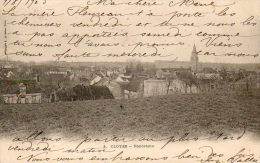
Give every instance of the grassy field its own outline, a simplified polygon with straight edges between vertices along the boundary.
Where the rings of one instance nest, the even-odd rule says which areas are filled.
[[[30,133],[36,130],[42,130],[51,133],[59,133],[67,136],[91,134],[92,136],[99,135],[134,136],[146,135],[156,137],[183,134],[183,132],[192,132],[196,134],[208,133],[211,131],[220,131],[235,132],[247,125],[247,131],[253,132],[260,135],[260,101],[259,97],[254,97],[223,95],[214,95],[210,94],[206,95],[201,94],[197,95],[190,95],[177,95],[157,97],[141,99],[121,100],[80,101],[76,102],[70,102],[54,103],[35,105],[0,105],[0,130],[1,136]]]

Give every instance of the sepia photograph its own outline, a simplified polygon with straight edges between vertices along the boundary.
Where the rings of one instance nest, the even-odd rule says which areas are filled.
[[[49,0],[1,0],[0,31],[0,163],[54,163],[58,162],[79,163],[133,163],[165,163],[260,163],[260,6],[260,1],[256,0],[118,0],[79,0],[75,1]]]

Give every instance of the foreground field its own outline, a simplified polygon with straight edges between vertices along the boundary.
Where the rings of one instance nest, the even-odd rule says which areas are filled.
[[[31,133],[36,130],[42,130],[49,133],[59,133],[66,136],[91,134],[92,135],[111,135],[130,136],[147,135],[157,137],[182,134],[185,132],[192,132],[196,134],[208,133],[212,131],[217,131],[236,132],[245,126],[247,131],[253,132],[260,135],[260,101],[259,97],[242,97],[222,95],[204,95],[179,95],[156,97],[143,99],[121,100],[85,101],[54,103],[35,105],[0,105],[0,130],[1,136],[9,136],[19,134]]]

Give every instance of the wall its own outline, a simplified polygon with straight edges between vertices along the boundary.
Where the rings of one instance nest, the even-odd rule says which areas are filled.
[[[145,80],[144,83],[144,97],[157,96],[170,94],[181,93],[197,93],[199,92],[197,87],[193,85],[192,87],[187,86],[184,82],[178,79],[174,79],[176,80],[172,80],[169,84],[169,82],[165,80]]]
[[[167,88],[168,90],[167,83],[165,80],[144,80],[144,92],[143,96],[146,97],[154,96],[165,95],[167,94]]]
[[[41,93],[35,93],[33,94],[26,94],[24,98],[19,98],[19,95],[13,94],[9,94],[3,95],[4,103],[7,104],[34,104],[41,103],[42,101],[42,97]]]

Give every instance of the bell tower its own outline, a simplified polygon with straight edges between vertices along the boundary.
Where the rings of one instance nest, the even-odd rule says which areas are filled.
[[[196,73],[198,70],[198,64],[199,60],[198,55],[195,44],[194,44],[191,56],[190,60],[191,64],[191,67],[192,71]]]

